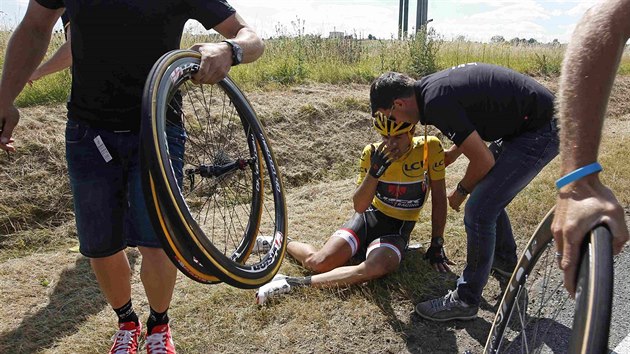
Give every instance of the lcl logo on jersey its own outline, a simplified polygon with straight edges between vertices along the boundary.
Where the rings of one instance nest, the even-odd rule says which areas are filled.
[[[441,171],[445,169],[445,165],[444,160],[440,160],[440,161],[434,163],[432,167],[434,171],[439,172],[437,171]]]
[[[414,162],[410,164],[403,164],[402,169],[405,176],[413,178],[422,176],[423,170],[422,162]]]

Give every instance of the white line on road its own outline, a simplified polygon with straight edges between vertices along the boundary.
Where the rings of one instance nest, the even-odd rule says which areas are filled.
[[[626,354],[630,353],[630,334],[624,338],[615,348],[611,353],[612,354]]]

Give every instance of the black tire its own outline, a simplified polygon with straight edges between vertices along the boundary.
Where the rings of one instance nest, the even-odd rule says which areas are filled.
[[[269,281],[277,273],[286,250],[286,209],[280,173],[264,129],[244,95],[230,78],[226,78],[216,85],[194,85],[189,79],[199,69],[200,54],[194,51],[176,50],[166,54],[156,62],[145,84],[142,112],[142,163],[146,201],[156,229],[166,252],[177,267],[190,278],[203,283],[223,281],[240,288],[255,288]],[[182,159],[176,152],[167,138],[166,130],[182,128],[185,132],[185,148]],[[266,253],[251,255],[257,235],[273,236],[272,245]],[[173,165],[183,165],[182,174],[176,175]]]
[[[613,282],[612,237],[606,227],[600,225],[588,234],[584,241],[577,281],[577,289],[575,301],[569,297],[562,285],[562,274],[555,259],[555,249],[551,232],[553,209],[545,217],[530,240],[508,284],[491,328],[485,347],[484,353],[605,353],[607,349],[612,304]],[[562,308],[574,308],[573,321],[564,313]],[[559,329],[570,330],[570,336],[559,335]]]

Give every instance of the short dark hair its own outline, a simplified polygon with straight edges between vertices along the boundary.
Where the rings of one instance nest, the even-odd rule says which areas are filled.
[[[415,81],[414,79],[404,74],[396,72],[386,72],[373,81],[370,88],[370,94],[371,114],[374,115],[378,109],[389,109],[393,104],[394,100],[399,98],[408,97],[414,94],[414,90],[413,88]]]

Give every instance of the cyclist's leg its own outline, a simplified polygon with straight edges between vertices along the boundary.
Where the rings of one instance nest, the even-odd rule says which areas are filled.
[[[307,268],[317,273],[326,272],[345,264],[356,254],[361,251],[360,248],[365,246],[366,224],[366,216],[371,212],[367,211],[364,213],[355,213],[350,220],[334,233],[320,250],[316,250],[313,246],[303,243],[292,241],[287,245],[287,251]]]
[[[328,271],[347,263],[352,256],[352,249],[345,239],[331,236],[324,246],[320,250],[309,244],[296,241],[291,241],[287,246],[287,252],[305,267],[311,271],[319,273]]]
[[[379,278],[396,270],[401,262],[404,252],[409,240],[410,234],[416,222],[397,220],[393,220],[378,211],[368,211],[372,220],[378,221],[370,224],[371,226],[367,228],[367,241],[370,242],[365,250],[365,260],[357,265],[346,266],[334,269],[326,273],[316,275],[311,278],[311,286],[324,287],[335,285],[347,285],[359,283]]]
[[[311,286],[320,287],[341,286],[361,283],[382,277],[397,270],[401,259],[401,251],[393,249],[389,247],[380,246],[370,251],[365,261],[357,265],[339,267],[324,273],[313,275],[311,278]],[[380,242],[378,240],[373,242]]]

